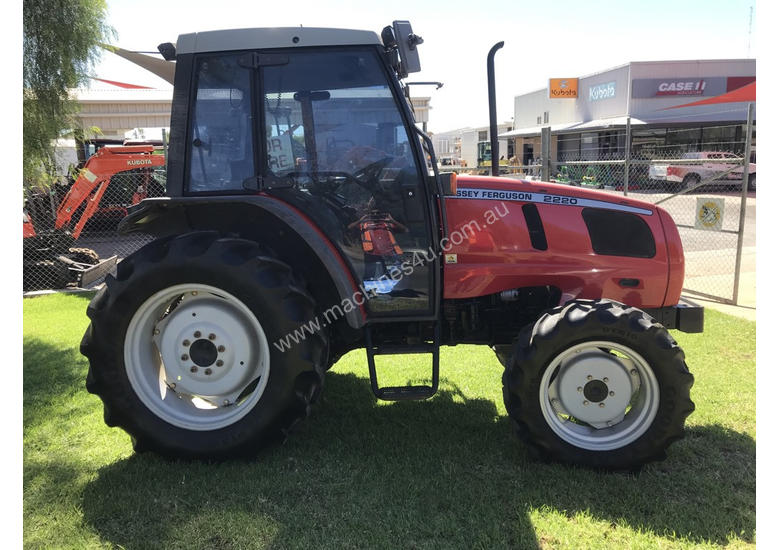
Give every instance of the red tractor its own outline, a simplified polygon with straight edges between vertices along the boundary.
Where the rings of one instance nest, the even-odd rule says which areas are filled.
[[[222,458],[255,454],[261,446],[286,436],[293,425],[307,416],[322,392],[328,368],[350,349],[365,348],[373,394],[383,400],[426,399],[438,391],[440,346],[465,343],[492,346],[504,367],[504,401],[517,433],[544,459],[607,469],[635,468],[663,457],[669,444],[683,436],[684,419],[695,409],[688,395],[693,382],[682,351],[667,329],[702,332],[703,308],[680,302],[684,265],[682,244],[673,219],[660,207],[599,191],[505,178],[438,174],[431,140],[416,127],[401,80],[419,69],[418,38],[406,21],[397,21],[381,33],[321,28],[243,29],[180,35],[176,45],[160,45],[161,54],[176,63],[166,197],[143,200],[120,225],[121,230],[150,232],[156,239],[121,262],[87,308],[91,322],[80,347],[90,364],[86,388],[103,399],[106,424],[127,430],[136,450],[183,458]],[[432,363],[430,385],[379,387],[375,356],[429,353]]]
[[[40,228],[47,205],[37,210],[41,215],[33,220],[29,212],[24,212],[23,231],[23,285],[25,290],[62,288],[68,285],[87,286],[115,268],[117,256],[101,261],[93,250],[75,246],[87,223],[102,210],[102,214],[120,212],[126,215],[128,206],[138,203],[148,196],[160,196],[165,189],[153,177],[153,169],[165,168],[165,156],[154,154],[154,145],[140,145],[100,148],[89,158],[56,208],[56,216],[47,231]],[[117,180],[126,175],[134,188],[121,200],[101,201],[114,189],[116,195],[123,195],[116,191],[122,184]],[[47,204],[48,195],[40,196]],[[75,217],[75,224],[70,224]]]

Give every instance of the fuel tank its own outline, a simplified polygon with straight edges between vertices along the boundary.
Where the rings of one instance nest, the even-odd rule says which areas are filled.
[[[562,292],[561,303],[577,298],[592,299],[609,298],[632,306],[650,308],[678,304],[684,273],[684,259],[681,239],[671,216],[659,207],[615,193],[585,189],[559,184],[497,177],[457,176],[457,194],[445,198],[448,224],[448,238],[444,246],[444,299],[467,299],[522,287],[551,285]]]

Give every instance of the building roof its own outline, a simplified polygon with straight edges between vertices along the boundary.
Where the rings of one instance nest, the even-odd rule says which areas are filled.
[[[533,136],[541,134],[541,131],[544,126],[533,126],[513,130],[505,133],[500,133],[497,137],[504,139]],[[557,133],[582,123],[580,122],[575,122],[573,123],[569,123],[553,125],[550,125],[552,133]]]

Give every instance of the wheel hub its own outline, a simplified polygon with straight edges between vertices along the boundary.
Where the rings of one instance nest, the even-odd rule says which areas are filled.
[[[125,344],[125,363],[129,379],[142,401],[160,417],[179,427],[198,430],[219,429],[242,417],[257,403],[267,384],[270,362],[268,344],[263,330],[252,311],[237,298],[218,288],[199,284],[180,284],[160,291],[151,296],[139,307],[128,328]]]
[[[210,341],[205,339],[198,339],[189,347],[189,355],[192,360],[197,366],[204,367],[211,366],[216,362],[218,355],[217,347]]]
[[[586,399],[592,402],[599,403],[603,401],[608,395],[610,391],[605,383],[600,380],[592,380],[584,386],[583,392]]]
[[[659,387],[652,370],[644,359],[632,349],[621,344],[604,341],[591,341],[574,345],[562,352],[550,362],[544,373],[540,387],[540,402],[545,419],[553,430],[565,440],[582,448],[597,450],[607,450],[624,445],[640,436],[649,426],[655,416],[659,403]]]
[[[633,393],[631,378],[629,372],[619,358],[597,349],[595,350],[577,350],[563,360],[551,392],[555,399],[553,405],[560,414],[572,416],[597,428],[609,426],[618,422],[623,418]]]
[[[236,318],[234,310],[224,300],[210,295],[189,296],[155,326],[160,333],[155,339],[162,358],[167,382],[176,383],[176,392],[197,396],[217,406],[223,406],[234,403],[242,391],[251,381],[255,370],[246,367],[257,360],[258,351],[255,337],[249,327]]]

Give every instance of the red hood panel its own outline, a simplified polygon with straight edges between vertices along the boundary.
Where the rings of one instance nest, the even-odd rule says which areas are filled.
[[[664,232],[657,208],[649,203],[609,193],[544,182],[535,182],[496,177],[458,176],[458,196],[445,198],[450,238],[445,250],[445,299],[466,299],[523,287],[552,285],[562,290],[562,300],[610,298],[637,307],[659,307],[664,303],[669,279],[669,261]],[[594,252],[582,213],[584,207],[602,208],[636,214],[646,222],[656,243],[656,255],[651,258],[599,255]],[[548,247],[542,251],[532,245],[523,206],[530,203],[536,204]],[[637,285],[625,287],[624,280],[639,280]]]

